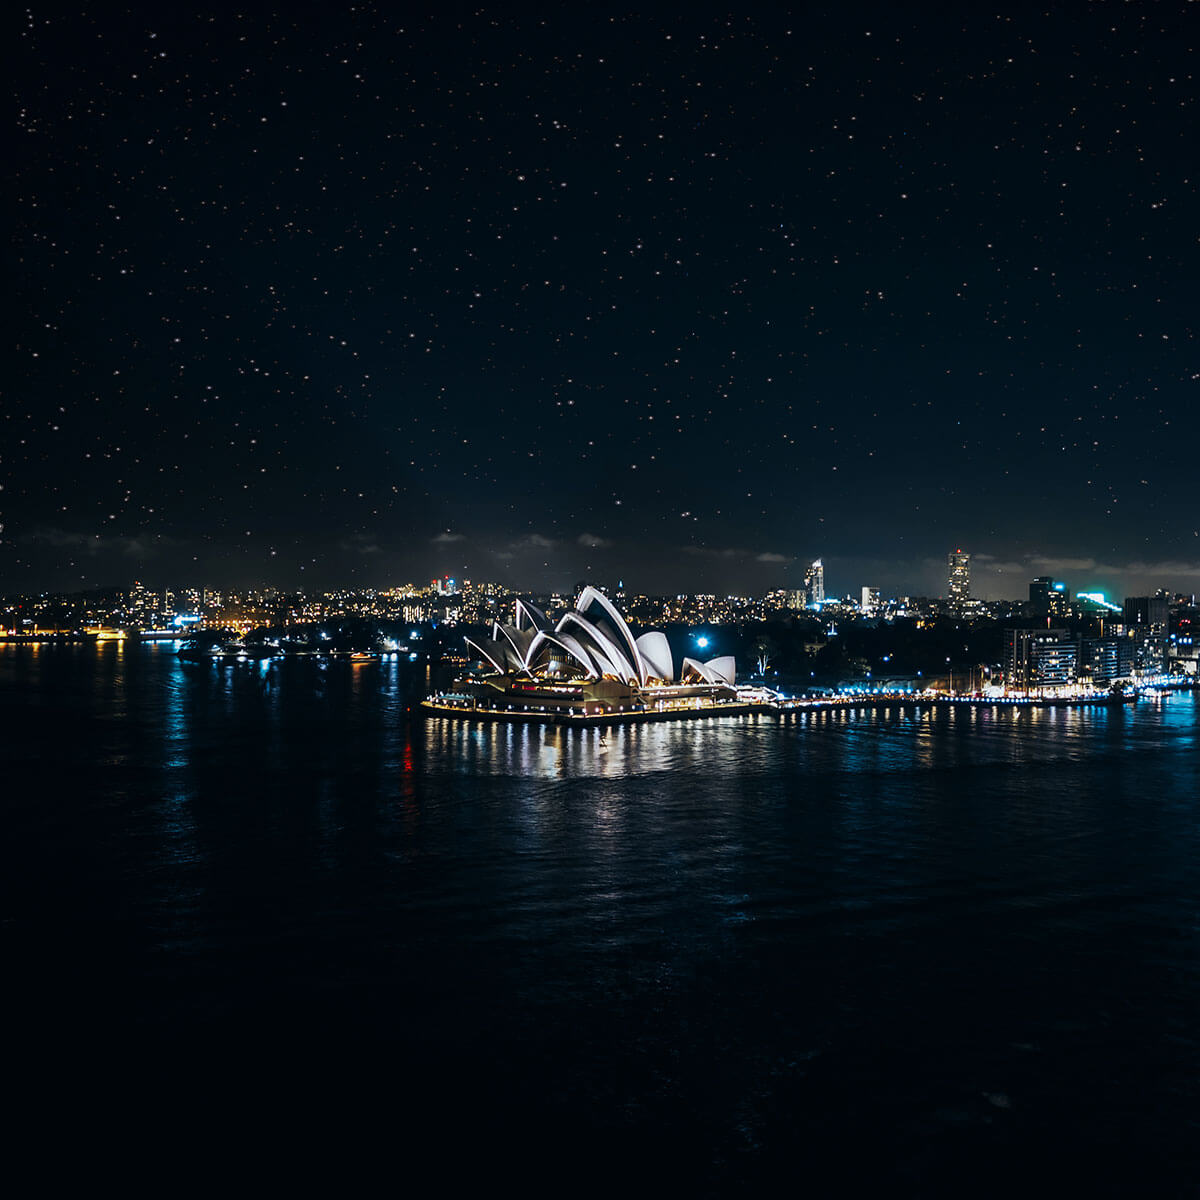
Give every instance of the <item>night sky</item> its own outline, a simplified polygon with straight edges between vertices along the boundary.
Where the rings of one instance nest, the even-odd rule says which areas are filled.
[[[1196,447],[1198,234],[1194,4],[1059,4],[965,14],[957,5],[813,6],[786,13],[610,16],[597,5],[421,15],[406,6],[288,4],[279,10],[27,9],[11,42],[15,126],[7,159],[13,255],[10,347],[0,414],[0,591],[147,585],[389,586],[445,573],[539,588],[590,578],[643,591],[756,591],[800,584],[807,559],[824,556],[829,589],[944,593],[947,550],[972,551],[976,594],[1023,597],[1032,573],[1122,592],[1200,586]]]

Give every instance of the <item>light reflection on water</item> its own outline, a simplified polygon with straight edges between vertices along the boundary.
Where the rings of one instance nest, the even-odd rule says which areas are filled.
[[[495,723],[464,723],[437,717],[426,720],[426,742],[446,763],[447,769],[466,775],[498,775],[527,778],[627,778],[665,772],[703,771],[707,763],[730,753],[736,744],[743,770],[753,771],[763,750],[754,726],[761,718],[745,717],[703,722],[671,722],[606,729]]]
[[[1113,709],[846,710],[593,729],[452,722],[415,713],[425,669],[405,663],[182,664],[165,648],[0,649],[0,722],[6,749],[4,876],[22,896],[12,925],[57,946],[74,922],[86,931],[47,977],[64,996],[87,991],[70,972],[94,945],[124,947],[120,968],[106,967],[124,1021],[192,1024],[260,1002],[289,1031],[289,1052],[332,1026],[357,1027],[400,1079],[413,1069],[397,1030],[437,1048],[419,1082],[476,1078],[480,1053],[453,1050],[479,1030],[506,1088],[530,1080],[514,1111],[623,1122],[636,1109],[657,1132],[688,1108],[703,1130],[693,1154],[744,1143],[791,1148],[798,1128],[819,1130],[843,1151],[859,1146],[864,1124],[899,1156],[942,1144],[947,1126],[995,1131],[998,1109],[980,1096],[1003,1092],[1030,1126],[1084,1134],[1151,1152],[1166,1120],[1179,1138],[1199,1113],[1194,1015],[1200,1008],[1200,740],[1200,702],[1180,695]],[[890,1131],[897,1111],[913,1115],[903,1139]]]

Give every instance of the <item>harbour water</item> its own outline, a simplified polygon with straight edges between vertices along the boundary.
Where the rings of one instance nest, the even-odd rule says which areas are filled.
[[[536,1193],[665,1187],[725,1195],[779,1184],[809,1191],[984,1194],[994,1191],[1195,1194],[1200,1144],[1200,704],[1193,692],[1109,708],[912,710],[747,717],[602,730],[470,724],[419,715],[428,672],[409,662],[183,664],[168,646],[0,647],[0,747],[3,753],[3,951],[14,1014],[14,1082],[33,1127],[105,1168],[213,1170],[236,1159],[269,1178],[329,1171],[342,1182],[389,1164],[393,1183],[511,1180]]]

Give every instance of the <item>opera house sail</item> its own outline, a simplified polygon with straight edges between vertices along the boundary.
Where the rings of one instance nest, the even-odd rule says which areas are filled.
[[[762,703],[759,695],[736,687],[734,658],[727,656],[704,662],[684,656],[677,674],[667,635],[654,630],[635,637],[621,614],[602,592],[590,586],[583,588],[575,604],[554,623],[535,605],[521,598],[515,602],[512,624],[494,623],[491,638],[464,639],[482,669],[458,680],[453,690],[428,698],[425,708],[446,715],[567,721],[630,720],[710,715],[746,710]]]

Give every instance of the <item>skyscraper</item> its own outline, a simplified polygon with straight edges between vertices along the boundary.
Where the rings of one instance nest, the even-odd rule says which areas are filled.
[[[1055,580],[1050,577],[1037,577],[1029,583],[1029,606],[1031,614],[1038,616],[1050,616],[1065,617],[1070,615],[1071,596],[1069,590],[1064,582]]]
[[[955,610],[963,608],[970,597],[970,554],[957,549],[948,556],[948,598],[950,609]]]
[[[1049,591],[1053,582],[1050,577],[1036,577],[1029,583],[1029,608],[1032,615],[1044,616],[1049,614]]]
[[[810,608],[819,608],[824,604],[825,598],[823,562],[820,558],[812,562],[805,575],[805,586],[808,596],[808,603]]]

